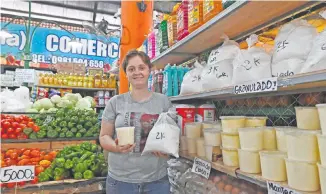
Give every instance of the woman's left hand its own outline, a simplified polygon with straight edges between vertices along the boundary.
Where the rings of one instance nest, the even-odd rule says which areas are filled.
[[[161,152],[152,152],[155,156],[164,158],[168,158],[168,155]]]

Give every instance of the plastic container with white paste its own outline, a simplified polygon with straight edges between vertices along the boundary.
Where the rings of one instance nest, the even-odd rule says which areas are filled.
[[[196,150],[197,156],[204,157],[205,157],[206,154],[204,153],[206,153],[205,148],[205,142],[204,138],[198,138],[196,141],[196,145],[197,143],[196,147],[197,151]]]
[[[244,150],[259,151],[263,149],[264,142],[263,141],[263,130],[260,128],[239,128],[240,147]]]
[[[259,152],[257,151],[250,151],[246,150],[238,149],[238,153],[240,170],[247,173],[252,173],[256,174],[261,172],[261,168]]]
[[[201,123],[186,123],[185,126],[185,130],[187,138],[200,138],[201,136],[201,127],[202,127]]]
[[[221,134],[222,144],[223,148],[232,149],[236,149],[240,148],[239,134],[237,133],[230,133],[222,132]]]
[[[262,127],[263,131],[263,134],[264,150],[277,150],[277,149],[276,132],[274,127]]]
[[[288,154],[288,158],[292,160],[302,161],[309,162],[315,162],[319,161],[319,152],[317,138],[316,134],[320,134],[320,131],[302,130],[294,130],[296,131],[291,131],[286,133],[287,141]]]
[[[303,162],[289,159],[285,158],[287,174],[288,181],[288,185],[292,188],[297,190],[310,192],[317,191],[320,189],[319,175],[318,170],[317,163]]]
[[[238,132],[238,128],[243,128],[245,125],[245,121],[246,117],[244,116],[221,116],[220,119],[221,119],[222,127],[223,132],[233,133]]]
[[[320,183],[321,189],[321,193],[326,193],[326,166],[324,165],[318,164],[319,171]]]
[[[134,133],[135,127],[123,127],[119,128],[116,128],[117,137],[119,141],[118,140],[119,145],[126,145],[130,144],[130,145],[134,144]]]
[[[273,181],[286,181],[287,179],[285,160],[286,156],[288,155],[284,152],[276,151],[260,151],[260,159],[261,163],[262,177],[268,180]]]
[[[222,154],[222,152],[219,146],[217,146],[205,145],[205,151],[206,151],[205,155],[208,160],[212,162],[216,162],[218,159]]]
[[[298,130],[298,128],[294,127],[289,127],[285,126],[285,127],[280,126],[276,126],[275,128],[276,132],[276,139],[277,145],[277,149],[282,152],[287,152],[287,147],[286,136],[286,132],[290,132],[292,130]]]
[[[208,129],[204,129],[204,133],[205,145],[218,146],[222,145],[221,144],[221,130],[216,129],[212,128],[206,128]]]
[[[268,118],[266,117],[246,117],[245,126],[246,127],[261,127],[266,126],[266,122]]]
[[[318,112],[320,123],[321,129],[323,134],[326,135],[326,104],[317,104],[316,106],[318,110]]]
[[[197,142],[196,142],[198,138],[187,138],[187,149],[189,154],[196,154],[197,150],[196,146],[197,144]]]
[[[234,167],[239,167],[239,165],[238,150],[236,149],[229,149],[221,147],[222,151],[222,153],[223,161],[224,165]]]
[[[316,107],[295,107],[296,117],[297,123],[297,127],[301,129],[312,130],[320,130],[321,128],[320,124],[318,111]]]
[[[320,157],[321,164],[324,166],[326,166],[326,135],[324,134],[325,135],[318,134],[317,136],[319,149]]]
[[[180,139],[180,151],[187,151],[188,150],[187,143],[187,137],[185,136],[181,136]]]

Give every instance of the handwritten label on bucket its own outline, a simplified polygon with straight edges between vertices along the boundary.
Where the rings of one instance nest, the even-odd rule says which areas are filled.
[[[267,184],[268,194],[300,194],[300,193],[291,189],[287,188],[275,183],[267,181]]]
[[[273,78],[268,78],[257,81],[240,84],[234,86],[234,93],[237,94],[256,93],[260,92],[264,92],[277,91],[278,84],[277,83],[277,77],[271,77]]]
[[[194,160],[193,166],[192,168],[192,172],[202,176],[206,178],[207,179],[208,179],[210,174],[211,168],[211,163],[196,157]]]
[[[1,183],[5,183],[20,182],[25,181],[34,180],[35,172],[35,167],[33,166],[8,166],[10,167],[5,167],[0,169],[0,177]]]

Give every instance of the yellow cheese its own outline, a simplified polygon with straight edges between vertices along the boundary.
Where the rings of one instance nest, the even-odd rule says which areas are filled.
[[[271,127],[265,127],[263,128],[263,132],[264,140],[263,138],[264,146],[263,145],[264,149],[265,150],[277,150],[276,135],[276,133],[275,128]]]
[[[221,144],[221,131],[216,129],[205,129],[204,132],[205,145],[218,146],[222,145]]]
[[[298,128],[292,127],[275,127],[276,131],[276,135],[277,149],[282,152],[287,152],[287,147],[286,136],[286,132],[288,132],[292,130],[298,130]]]
[[[316,135],[320,133],[320,131],[301,130],[297,130],[295,131],[291,131],[286,133],[287,138],[288,158],[294,160],[309,162],[315,162],[319,161],[319,155],[317,139]]]
[[[324,165],[322,165],[318,164],[319,169],[319,173],[321,188],[321,193],[326,193],[326,166]]]
[[[228,166],[237,167],[239,166],[238,152],[237,149],[229,149],[221,147],[222,151],[223,161],[224,165]]]
[[[322,131],[322,133],[326,135],[326,104],[317,104],[316,106],[318,110],[318,113],[321,127]]]
[[[232,149],[236,149],[240,148],[240,144],[239,137],[238,133],[228,133],[222,132],[221,135],[222,142],[222,146],[225,148]]]
[[[268,180],[273,181],[286,181],[287,179],[285,161],[284,159],[288,156],[285,152],[273,151],[261,151],[260,154],[262,177]]]
[[[187,138],[187,147],[188,153],[192,154],[196,154],[197,150],[196,145],[197,145],[196,140],[198,139],[194,138]]]
[[[297,127],[301,129],[314,130],[318,130],[321,128],[319,118],[318,112],[316,107],[295,107],[296,117],[297,123]]]
[[[266,126],[267,117],[247,117],[245,123],[245,127],[261,127]]]
[[[317,165],[316,163],[302,162],[297,161],[288,159],[286,157],[285,162],[286,160],[286,166],[288,181],[288,185],[294,189],[300,190],[303,191],[318,191],[320,187],[319,177]]]
[[[205,143],[204,138],[198,138],[196,141],[196,145],[197,143],[196,147],[197,151],[197,155],[201,157],[205,157]]]
[[[185,125],[185,129],[187,138],[200,138],[201,136],[201,127],[202,127],[201,123],[186,123]]]
[[[263,132],[262,128],[239,128],[240,147],[245,150],[259,151],[263,149],[264,142],[263,141]]]
[[[317,135],[318,139],[318,143],[320,156],[321,164],[325,166],[326,166],[326,135],[321,135],[319,134]]]
[[[255,173],[253,174],[260,173],[261,171],[260,159],[259,152],[257,151],[250,151],[239,149],[238,148],[238,153],[240,170],[247,173]]]
[[[238,128],[243,128],[245,125],[245,117],[243,116],[221,116],[220,119],[221,119],[222,127],[223,132],[233,133],[238,132]]]

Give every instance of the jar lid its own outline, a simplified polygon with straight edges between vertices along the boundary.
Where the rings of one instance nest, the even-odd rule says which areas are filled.
[[[208,128],[204,129],[204,132],[213,133],[220,133],[221,131],[221,129],[211,128]]]
[[[223,132],[220,134],[224,135],[237,136],[239,136],[239,133],[237,132],[229,133],[231,132]]]
[[[286,132],[286,135],[296,136],[300,136],[311,135],[309,136],[313,135],[316,135],[321,134],[321,130],[307,130],[299,129],[297,130],[291,130]]]
[[[257,116],[259,117],[246,117],[246,119],[251,119],[262,120],[266,120],[269,118],[267,117],[261,117]]]
[[[247,117],[243,116],[221,116],[220,119],[223,120],[231,120],[240,119],[244,119]]]
[[[226,148],[225,148],[221,146],[220,147],[221,150],[229,151],[233,151],[238,152],[238,149]]]
[[[287,153],[286,152],[276,151],[261,151],[258,153],[262,156],[273,157],[278,157],[283,158],[287,157]]]
[[[294,108],[297,110],[298,109],[318,109],[315,107],[309,107],[299,106]]]
[[[317,109],[318,107],[321,108],[321,107],[326,108],[326,103],[324,104],[316,104]]]
[[[300,130],[296,127],[290,126],[274,126],[275,130],[280,131],[284,131],[287,130],[285,131],[294,130]]]

